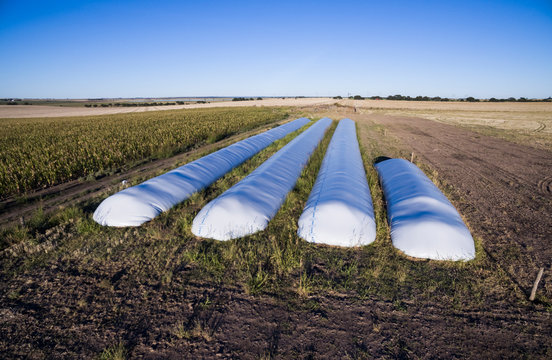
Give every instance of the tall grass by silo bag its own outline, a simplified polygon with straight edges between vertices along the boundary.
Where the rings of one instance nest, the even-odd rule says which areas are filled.
[[[365,245],[374,241],[376,236],[376,227],[371,196],[361,155],[356,134],[355,123],[350,119],[342,119],[336,129],[327,150],[315,183],[303,212],[298,222],[298,236],[310,242],[347,247]]]
[[[192,233],[201,237],[225,240],[242,237],[265,229],[269,222],[276,214],[283,203],[288,193],[292,189],[313,152],[321,141],[332,120],[328,118],[322,118],[285,146],[240,182],[206,205],[195,218],[192,225]]]
[[[375,164],[387,203],[388,217],[391,229],[391,237],[393,245],[407,255],[418,258],[425,258],[437,260],[470,260],[475,258],[475,248],[473,238],[458,212],[446,197],[417,166],[403,159],[390,159]]]
[[[301,118],[238,142],[199,159],[137,185],[121,191],[105,199],[98,207],[94,213],[93,217],[95,221],[102,225],[119,227],[132,226],[138,226],[156,217],[162,212],[187,199],[194,193],[199,191],[208,186],[234,168],[244,162],[275,141],[300,128],[311,121],[306,118]]]

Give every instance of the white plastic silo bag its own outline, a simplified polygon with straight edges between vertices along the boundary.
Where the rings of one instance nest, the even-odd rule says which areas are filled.
[[[303,212],[298,222],[298,236],[310,242],[347,247],[365,245],[374,241],[376,236],[376,227],[371,196],[361,155],[356,134],[355,123],[349,119],[342,119],[337,127],[327,150],[315,183]]]
[[[390,159],[374,165],[377,169],[387,203],[388,218],[391,228],[391,238],[394,246],[408,255],[413,257],[440,260],[472,260],[475,256],[475,248],[473,238],[458,212],[446,197],[418,167],[403,159]]]
[[[192,233],[198,236],[220,240],[227,240],[242,237],[265,229],[269,222],[275,215],[299,177],[304,167],[332,122],[328,117],[318,121],[309,128],[299,135],[241,181],[203,207],[194,220],[192,226]]]
[[[130,226],[138,226],[156,217],[162,212],[187,199],[194,193],[199,191],[208,186],[234,168],[250,158],[275,141],[300,128],[311,121],[306,118],[300,118],[262,133],[243,140],[159,176],[155,177],[140,184],[121,191],[105,199],[94,212],[93,219],[101,225],[121,227]]]

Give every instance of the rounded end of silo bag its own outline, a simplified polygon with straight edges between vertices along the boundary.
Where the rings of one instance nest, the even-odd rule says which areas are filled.
[[[194,219],[192,226],[192,233],[199,237],[221,240],[229,240],[249,235],[265,229],[269,220],[265,214],[249,204],[238,200],[232,197],[223,197],[214,200],[202,209]]]
[[[122,227],[127,227],[138,226],[156,217],[162,211],[150,203],[130,194],[127,194],[123,191],[109,197],[102,202],[95,211],[93,215],[93,220],[103,226]]]
[[[408,226],[391,229],[391,235],[394,246],[409,256],[417,258],[422,258],[436,260],[468,261],[475,258],[475,248],[473,239],[467,228],[463,228],[441,222],[429,221],[419,221]]]
[[[376,228],[375,223],[370,214],[340,201],[333,201],[324,203],[308,209],[301,216],[298,223],[298,235],[302,238],[310,242],[343,247],[350,247],[367,245],[373,242],[376,236]]]

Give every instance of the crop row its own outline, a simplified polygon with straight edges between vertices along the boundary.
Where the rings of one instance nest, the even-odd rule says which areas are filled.
[[[265,124],[283,119],[287,116],[285,110],[270,108],[216,108],[151,112],[84,117],[46,118],[36,119],[0,119],[0,198],[22,194],[28,191],[46,187],[93,174],[98,174],[122,167],[126,164],[150,158],[167,157],[207,142],[214,142],[225,137]]]

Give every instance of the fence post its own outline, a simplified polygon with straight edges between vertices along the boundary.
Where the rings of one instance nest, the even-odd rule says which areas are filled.
[[[536,279],[533,286],[529,299],[530,301],[534,301],[536,294],[536,290],[537,292],[538,285],[542,277],[544,269],[544,267],[541,267],[539,271]]]

